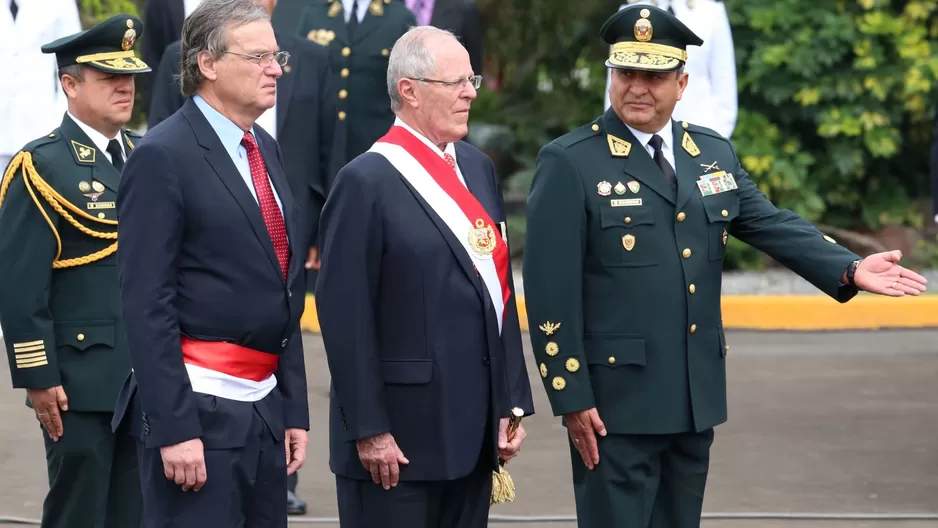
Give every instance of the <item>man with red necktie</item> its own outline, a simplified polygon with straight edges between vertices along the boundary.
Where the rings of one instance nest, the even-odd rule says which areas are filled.
[[[277,80],[290,57],[279,50],[266,9],[251,0],[203,0],[182,26],[180,88],[188,98],[181,110],[151,129],[126,164],[118,199],[121,295],[134,370],[119,399],[114,426],[127,419],[137,439],[146,528],[219,526],[286,527],[287,476],[303,465],[309,425],[306,379],[299,322],[304,307],[303,262],[297,207],[289,189],[277,143],[254,121],[275,103]],[[220,37],[213,33],[218,26],[226,29]]]
[[[388,73],[389,97],[397,118],[392,128],[369,149],[340,170],[321,217],[322,267],[318,277],[316,303],[332,381],[330,408],[330,466],[336,476],[339,516],[342,527],[471,528],[487,526],[493,469],[517,455],[525,436],[523,426],[508,436],[509,415],[517,407],[527,416],[535,412],[524,359],[510,263],[504,208],[493,163],[484,153],[461,140],[467,133],[468,112],[481,81],[471,68],[468,54],[451,33],[431,27],[415,27],[398,40],[390,53]]]

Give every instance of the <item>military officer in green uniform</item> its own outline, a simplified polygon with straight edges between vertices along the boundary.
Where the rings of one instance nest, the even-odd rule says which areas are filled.
[[[403,2],[388,0],[317,0],[303,11],[297,34],[329,49],[333,73],[337,118],[333,174],[346,163],[367,150],[388,131],[394,120],[387,94],[387,70],[390,51],[396,41],[411,27],[416,25],[415,16]]]
[[[925,290],[925,278],[898,265],[899,251],[859,258],[791,211],[776,209],[745,172],[730,142],[712,130],[671,119],[672,110],[689,80],[683,69],[688,45],[701,45],[701,40],[665,10],[638,4],[614,14],[602,27],[601,38],[612,47],[606,66],[613,69],[610,90],[611,108],[596,120],[553,141],[540,152],[527,208],[527,228],[523,272],[533,351],[555,416],[562,416],[569,434],[578,523],[580,527],[686,528],[699,526],[714,427],[727,420],[725,361],[728,348],[721,320],[721,273],[730,234],[766,253],[839,302],[846,302],[862,290],[891,296],[916,295]]]
[[[68,108],[59,127],[23,147],[3,172],[0,191],[0,295],[0,322],[3,328],[13,387],[25,389],[29,407],[34,411],[43,431],[50,488],[43,504],[42,528],[127,528],[139,526],[142,512],[134,438],[125,432],[111,433],[111,418],[120,387],[131,368],[119,307],[116,200],[121,169],[139,137],[122,128],[131,117],[135,92],[134,75],[151,69],[135,57],[133,47],[144,31],[141,21],[132,15],[117,15],[90,29],[43,45],[43,53],[55,53],[61,86],[67,96]]]

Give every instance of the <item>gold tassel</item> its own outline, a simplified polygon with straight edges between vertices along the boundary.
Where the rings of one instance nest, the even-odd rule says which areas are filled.
[[[499,467],[497,471],[493,471],[493,482],[490,500],[490,505],[494,504],[512,502],[515,498],[515,487],[512,479],[508,472],[504,469],[505,461],[499,459]],[[507,437],[509,442],[513,439],[524,413],[522,409],[516,407],[512,409],[507,433]]]

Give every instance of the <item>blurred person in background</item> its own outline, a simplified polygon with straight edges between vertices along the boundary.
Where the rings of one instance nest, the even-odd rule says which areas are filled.
[[[60,38],[40,48],[54,59],[68,106],[58,128],[44,131],[43,136],[25,145],[12,162],[0,186],[0,224],[11,228],[0,230],[0,321],[7,331],[6,348],[14,388],[24,388],[43,433],[50,490],[43,503],[42,528],[115,528],[139,526],[142,508],[135,444],[126,427],[113,432],[110,425],[121,384],[132,367],[121,314],[117,268],[117,193],[123,166],[140,137],[123,128],[133,113],[135,74],[150,71],[147,65],[134,57],[133,46],[144,30],[138,18],[121,13],[84,32]]]
[[[316,270],[319,266],[318,223],[325,196],[327,183],[337,169],[331,165],[333,141],[336,123],[331,68],[326,50],[304,39],[275,30],[275,35],[281,50],[290,54],[289,63],[282,68],[283,74],[277,81],[276,103],[258,118],[258,122],[280,145],[286,175],[300,211],[299,225],[306,231],[301,240],[307,240],[303,249],[307,268]],[[152,128],[179,110],[186,103],[177,79],[180,69],[180,42],[176,41],[167,47],[153,81],[153,97],[147,125]],[[298,471],[288,478],[287,514],[305,515],[307,506],[295,493],[298,482]],[[277,0],[256,0],[272,15],[278,4]],[[308,277],[307,291],[313,289],[314,282]]]
[[[568,432],[578,523],[581,528],[636,527],[698,528],[715,428],[727,419],[726,382],[727,341],[721,318],[721,280],[729,235],[768,254],[840,304],[851,300],[860,290],[887,296],[918,295],[926,290],[924,277],[899,265],[899,250],[859,257],[791,211],[777,209],[746,174],[729,139],[712,129],[673,119],[672,113],[689,80],[684,69],[687,47],[703,44],[700,38],[667,11],[651,6],[631,5],[608,19],[599,34],[612,48],[605,65],[612,69],[611,106],[602,116],[546,145],[540,152],[528,200],[523,274],[533,350],[554,415],[562,417]]]
[[[674,110],[674,118],[694,123],[714,130],[726,138],[731,139],[735,127],[738,110],[738,93],[735,54],[731,29],[724,3],[716,0],[638,0],[621,5],[620,10],[629,5],[653,5],[664,9],[681,21],[703,40],[703,45],[687,49],[687,62],[684,70],[689,76],[689,82]],[[607,78],[605,109],[610,107],[609,94],[610,74]]]
[[[416,25],[428,25],[453,32],[469,53],[471,65],[474,72],[481,74],[483,70],[483,47],[485,32],[485,27],[476,0],[397,0],[403,1],[416,17]]]
[[[185,18],[189,16],[202,0],[147,0],[144,9],[143,20],[148,29],[148,37],[141,44],[142,59],[156,68],[161,64],[163,55],[167,47],[172,43],[179,40]],[[141,76],[139,85],[143,113],[149,116],[153,95],[153,84],[156,79],[155,72]]]
[[[385,86],[389,54],[396,40],[416,23],[414,15],[400,0],[322,0],[314,4],[307,6],[298,25],[297,35],[328,50],[334,75],[333,93],[338,121],[335,140],[336,158],[334,162],[338,169],[370,148],[375,141],[386,133],[394,121],[394,115],[389,106]]]

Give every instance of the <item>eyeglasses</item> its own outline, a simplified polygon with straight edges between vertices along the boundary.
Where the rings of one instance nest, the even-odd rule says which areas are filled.
[[[475,75],[470,77],[451,81],[438,80],[422,78],[412,78],[412,80],[431,83],[441,84],[448,87],[462,87],[467,83],[471,84],[474,89],[479,89],[482,82],[482,75]]]
[[[246,54],[228,51],[225,51],[224,53],[238,56],[246,58],[257,64],[265,67],[271,65],[274,61],[281,66],[287,65],[290,55],[287,51],[274,52],[269,52],[257,55]]]

